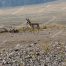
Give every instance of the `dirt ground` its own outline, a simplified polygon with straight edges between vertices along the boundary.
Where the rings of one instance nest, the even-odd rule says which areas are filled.
[[[1,64],[0,62],[1,66],[3,66],[3,63],[4,65],[5,66],[17,66],[15,65],[19,64],[19,66],[28,66],[26,65],[30,64],[30,66],[32,66],[32,64],[35,64],[35,66],[62,66],[66,66],[66,29],[65,27],[60,29],[56,28],[49,28],[38,31],[40,32],[36,31],[32,32],[27,31],[23,32],[13,33],[5,32],[7,33],[0,33],[0,56],[2,60],[0,60]],[[37,61],[38,57],[39,58],[39,61],[39,62],[32,63],[30,62]],[[48,61],[53,64],[50,65],[48,62]],[[32,61],[28,62],[31,57],[31,59]],[[24,58],[24,62],[20,59],[23,59]],[[45,59],[46,62],[44,64],[44,61]],[[25,63],[25,65],[23,64],[21,63]],[[40,61],[40,60],[44,60],[43,61]],[[52,59],[49,58],[51,57]],[[5,60],[3,59],[6,58]],[[10,59],[11,61],[8,60]],[[14,61],[15,58],[15,63]],[[4,62],[9,62],[7,63]],[[11,56],[11,60],[10,58]],[[16,62],[17,60],[17,64]],[[38,64],[40,63],[40,65]],[[47,60],[48,59],[50,60]]]
[[[56,28],[52,29],[45,29],[41,31],[37,32],[32,33],[34,32],[29,32],[15,33],[0,33],[0,49],[9,47],[13,47],[18,44],[27,44],[36,43],[43,44],[50,43],[52,41],[62,41],[66,42],[66,30],[64,29],[59,29]]]

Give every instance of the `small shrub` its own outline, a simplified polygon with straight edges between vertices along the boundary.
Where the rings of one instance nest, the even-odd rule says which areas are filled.
[[[45,25],[44,24],[43,29],[47,29],[47,26]]]

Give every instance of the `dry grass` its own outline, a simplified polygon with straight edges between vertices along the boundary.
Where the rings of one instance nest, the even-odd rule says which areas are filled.
[[[37,32],[39,30],[35,29],[34,30],[30,27],[22,27],[17,30],[20,32]]]
[[[51,25],[44,25],[40,26],[39,32],[40,31],[50,29],[63,29],[65,27],[62,25],[53,24]],[[37,32],[38,31],[35,27],[34,31],[31,27],[27,26],[29,27],[21,27],[17,30],[20,32]]]
[[[59,29],[63,29],[64,27],[64,25],[53,24],[51,25],[46,25],[47,28],[52,29],[54,28]]]
[[[42,24],[40,27],[39,31],[40,31],[48,29],[61,29],[66,28],[62,25],[55,24],[47,25]],[[37,32],[38,30],[35,28],[34,30],[30,27],[29,26],[25,27],[20,26],[18,29],[18,27],[13,30],[17,29],[18,32]],[[0,31],[1,34],[2,32],[5,33],[7,31],[3,30],[5,31]],[[8,30],[7,32],[9,32]]]
[[[41,44],[41,47],[44,51],[46,53],[50,52],[52,48],[52,46],[51,46],[49,41],[45,41],[44,44]]]

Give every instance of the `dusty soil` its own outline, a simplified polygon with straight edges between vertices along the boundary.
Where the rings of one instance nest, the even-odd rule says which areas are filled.
[[[66,28],[59,29],[57,28],[48,28],[46,29],[40,30],[39,32],[35,31],[33,32],[25,31],[27,32],[12,33],[7,33],[9,32],[5,33],[0,33],[0,65],[9,66],[28,66],[28,65],[32,66],[36,65],[34,66],[66,66],[65,62],[66,64]]]
[[[65,38],[66,40],[66,30],[64,29],[59,29],[55,28],[53,29],[45,29],[41,31],[37,32],[32,33],[34,32],[29,32],[15,33],[0,33],[0,48],[8,47],[12,47],[16,45],[17,44],[28,44],[38,42],[36,43],[42,44],[49,43],[51,41],[65,41],[66,42]]]

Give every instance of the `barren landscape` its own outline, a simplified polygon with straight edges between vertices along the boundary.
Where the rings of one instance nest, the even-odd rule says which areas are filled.
[[[15,8],[0,9],[0,66],[66,66],[66,3],[64,2],[60,2],[62,3],[48,4],[44,4],[46,5],[42,4],[33,6],[33,5],[29,7],[30,6],[27,6]],[[29,18],[30,19],[32,23],[38,23],[40,26],[39,32],[37,29],[33,30],[30,29],[32,29],[29,25],[25,24],[28,22],[26,22],[26,18]],[[14,30],[12,29],[17,30],[17,32],[13,31],[15,32],[11,31]]]

